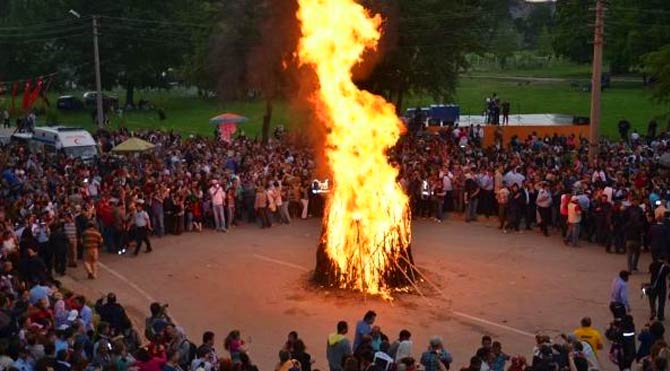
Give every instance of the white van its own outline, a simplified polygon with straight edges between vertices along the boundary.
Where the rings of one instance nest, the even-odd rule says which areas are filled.
[[[98,156],[98,151],[97,144],[89,132],[81,128],[61,126],[47,126],[43,127],[35,127],[29,145],[30,149],[37,152],[42,151],[46,153],[62,153],[71,158],[78,158],[84,160],[91,160]]]

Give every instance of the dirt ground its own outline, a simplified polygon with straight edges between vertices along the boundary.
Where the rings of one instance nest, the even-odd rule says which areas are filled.
[[[391,302],[355,294],[317,290],[306,284],[312,267],[321,226],[317,219],[264,230],[245,224],[226,234],[209,231],[153,240],[155,252],[137,257],[104,255],[98,280],[87,281],[82,268],[71,272],[65,284],[95,297],[113,290],[141,329],[150,301],[169,302],[169,313],[198,345],[203,330],[216,332],[217,349],[223,354],[223,339],[230,330],[239,329],[250,345],[250,354],[261,370],[271,369],[277,361],[277,354],[289,331],[296,330],[305,341],[319,369],[326,370],[325,345],[327,335],[335,330],[337,320],[349,321],[352,341],[354,325],[369,308],[378,312],[377,323],[392,340],[404,328],[412,332],[415,358],[421,355],[431,335],[440,335],[455,358],[454,367],[466,366],[485,333],[501,341],[505,352],[529,356],[534,342],[533,335],[540,332],[554,336],[577,328],[581,316],[591,316],[595,326],[603,331],[609,322],[608,297],[611,280],[625,265],[625,256],[606,254],[603,248],[584,244],[581,248],[566,247],[556,235],[546,239],[535,231],[502,235],[493,221],[468,224],[453,220],[440,224],[424,221],[413,224],[413,250],[415,261],[429,281],[422,284],[423,295],[402,295]],[[649,309],[638,294],[641,282],[649,280],[645,273],[631,277],[630,295],[638,327],[642,326]],[[649,255],[643,255],[640,266],[644,272],[649,262]]]

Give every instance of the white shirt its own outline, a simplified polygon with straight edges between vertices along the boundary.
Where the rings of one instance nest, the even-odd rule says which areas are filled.
[[[133,217],[135,226],[140,228],[142,227],[146,227],[148,224],[149,217],[147,212],[143,210],[141,211],[136,211]]]
[[[447,173],[442,177],[443,187],[445,191],[453,191],[453,187],[452,180],[453,176],[451,173]]]
[[[225,193],[221,187],[219,186],[212,186],[209,190],[209,192],[212,198],[212,204],[216,206],[220,206],[224,204],[224,199]]]
[[[399,343],[395,358],[396,363],[398,363],[401,359],[409,357],[413,356],[412,355],[412,341],[410,340],[404,340]]]

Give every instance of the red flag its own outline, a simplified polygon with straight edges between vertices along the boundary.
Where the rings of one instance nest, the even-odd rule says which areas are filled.
[[[32,83],[31,79],[27,79],[25,83],[23,96],[22,100],[22,104],[21,106],[24,111],[27,111],[29,108],[29,103],[31,88]]]
[[[12,88],[12,97],[11,112],[9,112],[13,115],[14,113],[15,115],[16,109],[15,99],[18,93],[19,84],[18,82],[14,82]]]
[[[43,79],[44,78],[40,77],[39,78],[36,85],[29,95],[28,109],[32,108],[32,107],[36,101],[39,96],[43,86]]]
[[[50,103],[48,97],[48,90],[49,90],[52,83],[53,83],[54,77],[50,77],[40,93],[40,95],[43,100],[47,106],[50,106]]]

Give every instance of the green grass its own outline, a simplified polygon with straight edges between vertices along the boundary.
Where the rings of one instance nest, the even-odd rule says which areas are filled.
[[[166,92],[150,92],[140,91],[136,92],[136,103],[140,98],[148,100],[157,107],[162,107],[166,115],[166,120],[160,121],[157,111],[126,111],[121,117],[115,113],[110,116],[111,128],[117,128],[123,125],[131,129],[150,129],[173,130],[185,134],[213,135],[214,126],[208,123],[209,119],[221,113],[228,112],[236,113],[248,117],[249,121],[239,126],[247,135],[253,137],[259,134],[263,116],[265,112],[265,104],[260,101],[240,101],[224,103],[215,98],[204,99],[180,90]],[[90,110],[74,112],[57,111],[57,121],[70,126],[80,126],[90,130],[95,130]],[[288,109],[286,104],[280,102],[274,105],[272,124],[286,123],[288,119]],[[118,94],[122,104],[124,100],[122,94]],[[58,95],[54,95],[51,100],[55,102]],[[74,95],[81,96],[81,93],[70,93]]]
[[[485,79],[481,78],[462,78],[457,89],[455,102],[461,105],[461,113],[480,114],[483,109],[485,97],[490,96],[494,91],[502,99],[510,99],[512,114],[523,113],[553,113],[586,116],[590,115],[590,93],[581,91],[579,87],[571,87],[569,82],[546,83],[532,82],[528,85],[518,81]],[[649,93],[634,83],[614,82],[611,89],[606,89],[602,96],[601,134],[611,137],[617,136],[617,123],[623,117],[627,118],[634,128],[645,132],[648,121],[653,118],[663,116],[670,111],[670,106],[656,104],[651,99]],[[407,101],[407,106],[427,105],[433,103],[432,99],[424,97],[415,97]],[[659,123],[659,128],[665,128],[665,120]]]
[[[248,117],[249,121],[240,127],[252,138],[259,134],[265,107],[263,101],[250,101],[223,103],[216,99],[206,99],[200,98],[183,90],[153,92],[137,91],[136,100],[143,98],[164,109],[166,113],[166,120],[160,121],[156,112],[125,112],[122,119],[116,115],[111,116],[112,128],[117,128],[122,124],[131,129],[152,129],[174,130],[184,134],[212,135],[214,127],[208,123],[209,118],[223,112],[234,112]],[[463,77],[460,81],[454,102],[460,104],[462,114],[480,114],[483,108],[484,98],[495,91],[501,99],[510,99],[513,114],[522,113],[553,113],[588,116],[590,109],[590,93],[581,91],[580,87],[572,87],[568,81],[550,82],[538,82],[532,81],[528,84],[522,80],[492,79]],[[627,118],[637,130],[645,132],[648,121],[653,118],[662,117],[670,111],[670,106],[657,104],[652,101],[648,92],[636,83],[614,81],[612,88],[605,91],[602,97],[602,111],[601,134],[616,138],[617,133],[616,124],[623,117]],[[94,129],[89,110],[75,113],[58,112],[58,122],[73,126],[82,126],[90,130]],[[274,105],[273,126],[281,122],[289,128],[298,126],[297,122],[304,121],[295,114],[289,111],[288,104],[279,102]],[[415,96],[406,101],[406,107],[425,106],[436,102],[427,97]],[[658,122],[661,129],[665,129],[666,117]],[[4,104],[0,99],[0,108]],[[53,95],[52,102],[57,98]]]

